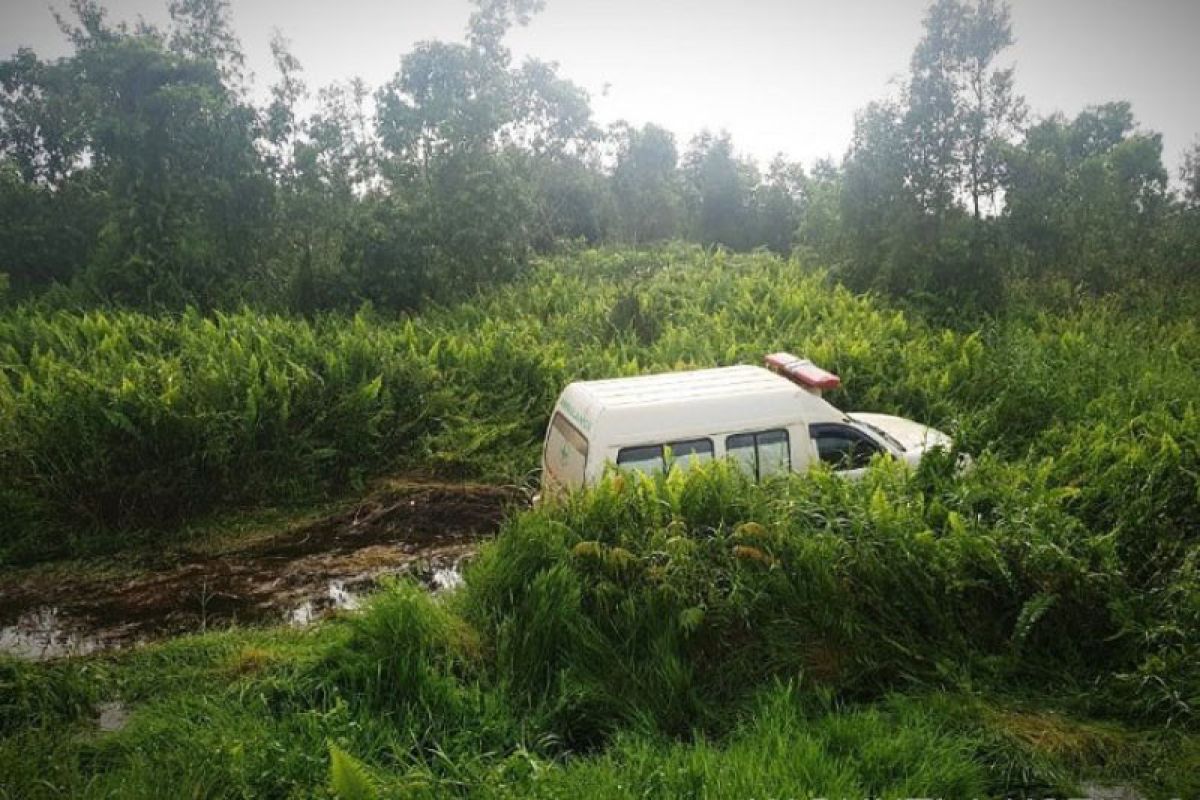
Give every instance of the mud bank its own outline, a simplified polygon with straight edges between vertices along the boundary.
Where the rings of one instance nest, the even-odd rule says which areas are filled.
[[[508,488],[474,485],[410,484],[390,486],[340,513],[291,527],[251,545],[204,557],[186,557],[171,565],[149,564],[128,578],[75,578],[42,574],[0,576],[0,653],[35,660],[86,654],[186,633],[238,625],[273,624],[307,624],[338,608],[354,608],[384,575],[411,574],[436,591],[456,585],[463,561],[476,551],[480,540],[495,534],[506,509],[521,503],[521,494]]]

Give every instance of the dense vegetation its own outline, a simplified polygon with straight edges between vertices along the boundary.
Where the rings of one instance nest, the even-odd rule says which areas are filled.
[[[670,793],[698,781],[731,795],[793,779],[797,786],[901,794],[921,785],[953,795],[1062,790],[1088,770],[1136,780],[1156,791],[1192,792],[1200,682],[1198,531],[1200,336],[1187,301],[1146,294],[1106,300],[1047,290],[973,333],[943,328],[832,284],[829,275],[768,254],[740,256],[683,247],[652,252],[588,251],[540,263],[526,278],[471,301],[400,321],[335,315],[308,321],[255,314],[150,316],[135,312],[10,312],[0,338],[12,378],[3,394],[5,516],[29,521],[9,543],[13,553],[37,552],[145,526],[169,510],[182,517],[228,504],[343,490],[354,477],[404,467],[519,481],[534,465],[552,396],[569,378],[754,360],[779,347],[807,353],[845,378],[837,405],[903,413],[952,431],[977,464],[961,476],[948,456],[910,475],[881,463],[859,484],[820,474],[756,486],[722,469],[643,484],[617,477],[597,492],[515,517],[469,572],[467,590],[447,606],[398,588],[365,616],[308,636],[234,634],[127,658],[87,680],[69,665],[35,678],[18,669],[6,769],[34,778],[11,758],[44,746],[42,767],[68,786],[151,791],[166,779],[223,793],[325,785],[327,736],[371,766],[354,768],[395,789],[564,794],[584,785]],[[111,693],[150,704],[136,724],[89,753],[73,740],[49,743],[90,701]],[[1121,719],[1122,724],[1037,720],[1034,727],[1067,726],[1065,750],[1046,753],[1001,725],[1018,725],[1029,692],[1082,718]],[[900,690],[962,693],[959,700],[874,700]],[[187,759],[198,737],[227,755],[204,767]],[[812,763],[785,778],[762,752]],[[173,670],[219,675],[218,689],[203,689]],[[284,754],[285,766],[243,754],[271,748]]]
[[[238,504],[311,499],[323,492],[340,494],[372,474],[403,468],[519,482],[537,466],[537,451],[554,397],[570,379],[732,363],[758,363],[763,353],[785,348],[805,353],[843,376],[846,388],[832,399],[843,407],[897,412],[956,431],[966,449],[1026,458],[1039,470],[1050,457],[1059,483],[1090,492],[1084,477],[1125,464],[1131,477],[1163,456],[1186,469],[1193,456],[1197,337],[1186,298],[1125,297],[1132,310],[1110,302],[1047,295],[972,334],[941,328],[831,284],[828,275],[769,255],[731,256],[684,248],[642,253],[590,251],[543,262],[528,278],[465,303],[401,321],[332,315],[309,321],[244,311],[214,315],[149,316],[138,312],[11,312],[0,320],[0,348],[8,380],[0,384],[0,507],[9,521],[4,546],[32,538],[36,550],[54,546],[58,533],[100,537]],[[1180,503],[1168,519],[1188,527],[1188,474],[1163,465],[1161,479]],[[1156,525],[1156,514],[1130,513],[1130,526]],[[1093,505],[1120,513],[1120,503],[1097,500]],[[1133,489],[1128,502],[1146,501]]]
[[[1013,33],[1003,3],[939,0],[931,5],[907,75],[893,95],[863,108],[845,158],[808,167],[778,158],[765,169],[740,156],[727,133],[702,133],[683,148],[660,126],[597,125],[586,93],[544,61],[514,64],[503,37],[538,8],[538,0],[478,0],[464,42],[423,42],[403,56],[395,78],[373,90],[354,78],[310,93],[300,65],[281,38],[272,43],[278,72],[268,90],[249,84],[224,0],[171,0],[168,29],[111,22],[97,0],[74,0],[60,22],[74,53],[51,61],[23,49],[0,65],[0,272],[11,296],[70,306],[110,303],[153,309],[261,307],[307,313],[371,302],[382,311],[413,309],[432,299],[447,301],[522,273],[533,257],[570,243],[643,245],[678,239],[739,250],[805,251],[853,288],[890,292],[943,314],[997,309],[1014,279],[1062,279],[1099,294],[1141,281],[1192,280],[1200,259],[1200,151],[1192,150],[1171,186],[1158,134],[1139,128],[1130,105],[1117,99],[1065,116],[1032,117],[1004,60]]]
[[[1123,102],[1031,121],[1000,56],[1011,40],[1006,8],[996,3],[934,2],[901,91],[863,111],[846,158],[806,170],[779,160],[763,176],[721,135],[701,135],[680,158],[671,135],[658,127],[597,129],[584,94],[542,62],[513,65],[502,39],[537,3],[480,1],[464,43],[421,43],[374,98],[360,82],[322,90],[317,112],[301,120],[302,73],[281,40],[274,47],[280,74],[267,106],[255,106],[241,75],[241,57],[218,0],[174,0],[171,30],[111,25],[91,0],[76,0],[64,25],[75,54],[50,62],[24,50],[0,66],[0,263],[10,304],[0,312],[0,560],[10,563],[155,543],[202,517],[343,496],[392,471],[532,484],[550,406],[568,380],[757,361],[775,349],[802,353],[844,378],[837,406],[902,414],[950,431],[975,468],[960,474],[950,453],[909,474],[881,461],[857,484],[820,472],[754,485],[722,465],[647,481],[614,475],[596,491],[515,514],[469,569],[464,590],[443,599],[397,584],[364,610],[307,630],[232,630],[109,656],[35,666],[0,660],[0,797],[77,796],[548,796],[1037,796],[1074,791],[1083,777],[1133,782],[1156,798],[1200,794],[1200,337],[1195,269],[1200,252],[1200,150],[1186,160],[1179,192],[1169,187],[1157,135],[1141,131]],[[127,729],[98,736],[88,720],[100,703],[117,698],[135,710]]]
[[[623,797],[864,796],[1026,797],[1075,796],[1081,778],[1135,783],[1151,797],[1193,797],[1200,758],[1195,726],[1196,652],[1182,637],[1194,621],[1196,581],[1184,567],[1157,586],[1141,585],[1107,535],[1091,535],[1065,506],[1063,493],[989,458],[963,479],[946,458],[911,476],[880,464],[859,484],[825,473],[755,485],[722,466],[653,480],[613,477],[596,492],[514,517],[468,571],[465,590],[441,600],[403,583],[386,590],[364,611],[308,631],[235,632],[185,639],[108,660],[70,661],[40,668],[0,663],[6,694],[0,709],[0,768],[11,796],[311,796],[331,788],[337,796]],[[89,710],[115,697],[137,709],[128,727],[108,735],[90,732]]]

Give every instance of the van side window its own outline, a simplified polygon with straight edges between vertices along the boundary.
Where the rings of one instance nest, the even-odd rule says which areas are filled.
[[[667,446],[674,464],[686,469],[704,462],[711,461],[714,455],[713,440],[706,438],[669,443]]]
[[[729,435],[726,439],[726,451],[728,456],[732,458],[749,473],[759,480],[773,474],[791,471],[789,435],[785,429],[775,429],[767,431]]]
[[[871,459],[875,454],[884,451],[878,444],[859,431],[849,426],[836,424],[810,424],[810,435],[816,446],[821,461],[829,464],[838,471],[864,468],[869,465]]]
[[[664,465],[661,445],[651,445],[622,448],[618,453],[617,463],[619,468],[651,474],[663,471]]]
[[[620,468],[648,473],[658,473],[666,470],[666,451],[670,452],[672,464],[685,469],[713,458],[713,444],[710,439],[702,438],[668,443],[664,445],[635,446],[623,448],[618,452],[617,463]]]
[[[543,456],[546,467],[553,473],[556,480],[565,485],[574,487],[583,485],[589,448],[588,440],[580,430],[559,411],[553,417]]]

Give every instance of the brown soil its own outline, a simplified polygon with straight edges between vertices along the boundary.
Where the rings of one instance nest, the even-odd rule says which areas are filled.
[[[379,490],[351,508],[323,518],[295,525],[248,545],[236,545],[218,555],[188,556],[165,566],[161,554],[140,554],[136,571],[115,577],[38,571],[0,576],[0,652],[23,658],[42,659],[86,653],[214,627],[284,621],[304,625],[332,609],[350,607],[384,575],[413,574],[435,590],[456,582],[458,565],[475,551],[481,539],[496,533],[505,509],[522,501],[516,490],[481,485],[401,484]]]

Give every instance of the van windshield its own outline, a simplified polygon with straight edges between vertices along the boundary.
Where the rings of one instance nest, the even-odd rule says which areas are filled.
[[[899,441],[885,431],[876,426],[864,421],[850,417],[851,421],[854,426],[871,434],[876,438],[884,441],[898,452],[902,453],[907,450]]]

